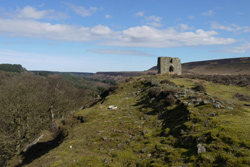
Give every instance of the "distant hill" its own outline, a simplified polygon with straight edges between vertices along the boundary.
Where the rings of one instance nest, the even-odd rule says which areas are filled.
[[[250,57],[243,57],[245,58],[241,58],[221,59],[215,60],[201,61],[185,63],[182,64],[182,70],[183,74],[216,74],[229,75],[246,74],[250,74]],[[157,66],[155,66],[148,70],[149,71],[157,71]]]
[[[66,72],[50,71],[29,71],[32,72],[38,75],[44,76],[56,74],[66,75],[70,75],[78,77],[89,77],[94,75],[94,73],[82,72]]]

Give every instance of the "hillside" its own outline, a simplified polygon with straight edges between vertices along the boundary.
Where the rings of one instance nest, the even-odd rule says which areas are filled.
[[[76,112],[72,117],[58,121],[61,133],[53,141],[45,131],[44,136],[32,150],[32,146],[27,153],[16,157],[9,161],[9,166],[24,166],[28,167],[41,166],[59,167],[78,166],[162,166],[250,166],[250,143],[249,139],[250,129],[250,115],[249,100],[250,89],[241,87],[221,85],[195,79],[177,78],[172,78],[168,76],[155,75],[153,76],[146,76],[127,79],[116,87],[113,87],[103,93],[98,101],[90,107]],[[116,105],[118,108],[111,109],[107,109],[112,105]]]
[[[52,131],[52,138],[58,135],[57,132],[57,127],[56,120],[72,115],[72,112],[93,103],[99,95],[101,93],[112,85],[117,83],[113,81],[101,80],[72,75],[67,73],[51,74],[26,72],[19,72],[11,69],[16,66],[8,65],[8,71],[4,71],[0,70],[0,129],[0,167],[4,166],[5,161],[20,153],[27,144],[31,142],[43,131]]]
[[[249,76],[250,72],[250,57],[244,57],[246,58],[241,58],[223,59],[213,60],[203,61],[184,63],[182,65],[182,73],[185,74],[210,74],[208,75],[214,74],[229,75],[248,74]],[[157,67],[155,67],[157,66],[153,67],[148,71],[152,71],[157,72]]]
[[[82,72],[66,72],[50,71],[29,71],[38,75],[47,75],[45,76],[50,75],[58,74],[61,75],[71,75],[77,77],[90,77],[94,75],[94,73]]]

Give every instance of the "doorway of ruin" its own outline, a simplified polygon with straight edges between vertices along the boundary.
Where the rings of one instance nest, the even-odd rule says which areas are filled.
[[[169,67],[169,72],[174,72],[174,67],[172,66]]]

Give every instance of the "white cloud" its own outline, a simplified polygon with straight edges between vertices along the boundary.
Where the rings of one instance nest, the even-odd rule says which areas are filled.
[[[101,25],[98,25],[94,27],[89,31],[93,34],[98,35],[108,35],[112,33],[111,29],[109,27]]]
[[[207,12],[202,13],[202,15],[207,16],[212,16],[216,13],[212,10],[210,10]]]
[[[113,17],[110,15],[105,15],[106,20],[107,19],[111,19]]]
[[[225,26],[220,24],[216,22],[212,22],[211,25],[211,29],[217,29],[229,31],[236,31],[242,29],[240,27],[233,25],[229,26]]]
[[[44,7],[46,5],[44,4],[40,4],[39,7]]]
[[[141,56],[149,56],[156,57],[156,55],[149,54],[145,52],[141,51],[132,50],[128,50],[114,49],[91,49],[93,50],[88,50],[88,51],[100,54],[106,54],[121,55],[126,55]]]
[[[246,26],[241,27],[234,24],[230,24],[226,26],[223,25],[216,22],[212,22],[211,25],[211,29],[216,29],[230,31],[236,31],[234,32],[238,31],[245,32],[250,32],[250,27]]]
[[[188,19],[192,20],[196,17],[192,15],[191,15],[187,17]]]
[[[236,53],[247,53],[245,52],[250,51],[250,43],[246,43],[239,46],[235,47],[233,47],[222,50],[223,52]]]
[[[0,34],[7,34],[10,36],[28,37],[31,38],[40,38],[53,40],[72,41],[92,41],[104,38],[106,38],[110,39],[113,32],[107,27],[105,26],[98,25],[94,27],[91,28],[87,27],[83,27],[73,26],[61,24],[55,24],[40,22],[32,20],[28,20],[8,19],[0,19]]]
[[[156,29],[152,27],[146,26],[138,27],[140,26],[136,27],[133,27],[123,31],[117,40],[108,41],[101,43],[102,45],[111,46],[137,47],[141,47],[162,48],[176,47],[185,46],[191,46],[212,45],[216,45],[231,44],[236,42],[237,41],[231,38],[218,38],[213,36],[218,35],[218,33],[214,31],[204,31],[201,29],[197,30],[194,32],[179,32],[172,28],[170,28],[163,30]]]
[[[204,31],[200,29],[194,32],[190,31],[180,32],[173,28],[161,29],[154,28],[149,26],[141,26],[133,27],[126,29],[122,31],[113,31],[108,27],[103,25],[99,25],[92,27],[86,27],[74,26],[62,24],[53,24],[44,22],[40,22],[35,20],[11,19],[0,19],[0,34],[17,37],[39,38],[44,39],[64,41],[76,41],[78,42],[95,41],[100,45],[109,46],[119,46],[140,47],[163,48],[185,46],[217,45],[224,44],[231,44],[237,41],[231,38],[214,37],[219,34],[214,31]],[[183,28],[188,28],[188,25],[182,25]]]
[[[145,24],[149,25],[153,27],[162,27],[162,26],[161,22],[162,18],[157,16],[151,15],[153,16],[145,16],[145,13],[142,11],[138,12],[136,14],[137,17],[142,17],[145,19],[143,20],[144,24]]]
[[[40,19],[45,17],[52,13],[54,13],[54,10],[47,10],[39,11],[35,8],[30,6],[27,6],[22,9],[22,10],[20,9],[16,10],[20,13],[17,16],[17,18],[26,19]]]
[[[137,17],[143,17],[144,16],[144,12],[142,11],[138,12],[136,14]]]
[[[146,17],[144,18],[148,21],[161,22],[161,17],[155,16],[148,16],[150,17]]]
[[[149,25],[153,27],[162,27],[162,24],[158,22],[148,22],[147,25]]]
[[[153,27],[162,27],[161,20],[163,18],[156,16],[150,16],[148,17],[146,16],[144,17],[147,23],[147,25],[149,25]]]
[[[44,19],[48,20],[57,19],[57,20],[66,19],[69,17],[67,14],[60,12],[58,12],[54,10],[40,10],[31,6],[26,6],[21,9],[22,8],[17,7],[16,11],[8,12],[5,11],[4,8],[0,8],[0,12],[3,17],[2,18],[22,19],[26,19],[35,20]]]
[[[88,9],[83,6],[79,6],[71,3],[64,3],[67,5],[76,13],[82,16],[83,17],[91,16],[92,15],[99,10],[102,10],[101,6],[100,8],[96,7],[89,7]]]
[[[179,24],[179,27],[181,31],[191,30],[195,28],[194,27],[190,27],[186,24]]]

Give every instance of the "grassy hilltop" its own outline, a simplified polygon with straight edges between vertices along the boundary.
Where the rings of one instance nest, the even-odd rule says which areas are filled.
[[[16,157],[9,162],[9,166],[25,166],[29,167],[40,166],[60,167],[77,166],[150,166],[245,166],[250,166],[250,112],[249,101],[250,89],[246,87],[241,87],[216,84],[206,81],[195,79],[180,78],[161,75],[154,75],[152,76],[143,76],[127,79],[117,87],[113,87],[103,93],[100,99],[90,107],[76,112],[72,117],[58,121],[63,136],[50,150],[45,148],[52,139],[44,132],[46,137],[39,142],[45,151],[30,150],[30,154],[27,154],[22,157]],[[118,109],[106,109],[111,105],[116,105]]]

